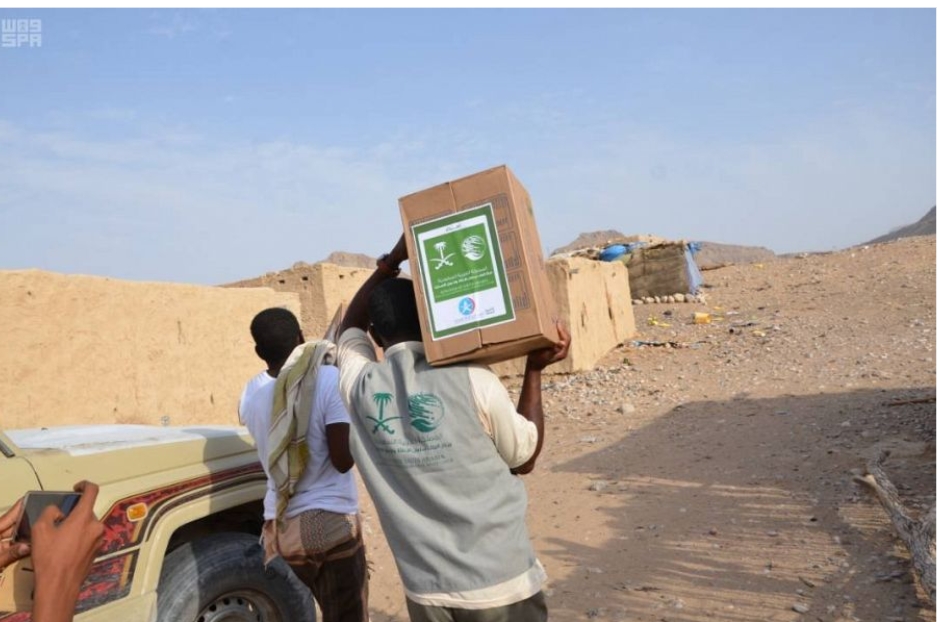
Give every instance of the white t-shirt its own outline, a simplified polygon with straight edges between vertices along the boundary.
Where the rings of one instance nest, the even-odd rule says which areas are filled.
[[[342,514],[353,514],[358,512],[358,497],[356,484],[352,472],[340,473],[330,461],[325,426],[336,423],[350,424],[350,418],[338,391],[338,368],[324,364],[317,372],[317,383],[307,435],[310,458],[304,473],[297,482],[294,495],[290,500],[286,510],[286,517],[292,517],[306,510],[319,509]],[[268,436],[276,379],[263,371],[250,380],[246,385],[241,397],[239,408],[239,417],[242,424],[246,426],[254,439],[263,468],[268,477],[267,490],[264,501],[264,517],[266,521],[276,517],[276,492],[270,479],[267,461],[268,447]]]

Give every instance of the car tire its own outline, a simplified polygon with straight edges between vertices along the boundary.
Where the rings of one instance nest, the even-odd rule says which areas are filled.
[[[165,558],[158,587],[157,622],[221,622],[225,620],[257,620],[261,622],[316,622],[314,602],[310,593],[281,558],[277,558],[265,569],[263,562],[263,551],[255,536],[242,533],[220,533],[181,545]]]

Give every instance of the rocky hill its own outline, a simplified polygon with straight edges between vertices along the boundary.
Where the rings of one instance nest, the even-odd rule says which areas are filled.
[[[925,216],[915,223],[901,227],[886,234],[873,239],[864,244],[873,244],[891,241],[907,237],[927,235],[936,235],[936,208],[934,205],[926,214]]]
[[[367,255],[359,253],[351,253],[339,251],[335,251],[318,263],[329,263],[344,267],[357,268],[374,268],[376,259]]]

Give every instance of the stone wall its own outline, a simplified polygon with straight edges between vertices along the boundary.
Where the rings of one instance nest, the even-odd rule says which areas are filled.
[[[688,270],[684,243],[667,243],[653,246],[641,247],[633,251],[626,262],[629,271],[631,292],[637,298],[672,295],[676,293],[695,293]]]
[[[322,337],[340,304],[346,306],[363,283],[374,271],[373,267],[369,268],[346,267],[328,263],[307,264],[299,263],[289,269],[265,274],[259,277],[226,285],[230,288],[253,287],[268,287],[277,291],[298,293],[301,306],[300,322],[306,338],[310,340]]]
[[[299,314],[299,296],[265,289],[233,289],[164,283],[131,282],[99,277],[65,275],[33,270],[0,272],[0,332],[5,340],[0,352],[0,428],[19,428],[61,424],[120,423],[170,424],[213,423],[237,424],[237,404],[245,382],[264,367],[254,352],[248,324],[257,312],[267,307],[284,306]]]

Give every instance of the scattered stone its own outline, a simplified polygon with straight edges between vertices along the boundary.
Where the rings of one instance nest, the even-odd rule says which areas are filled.
[[[792,605],[792,609],[796,612],[801,614],[805,614],[809,612],[811,608],[807,604],[801,603],[796,603]]]

